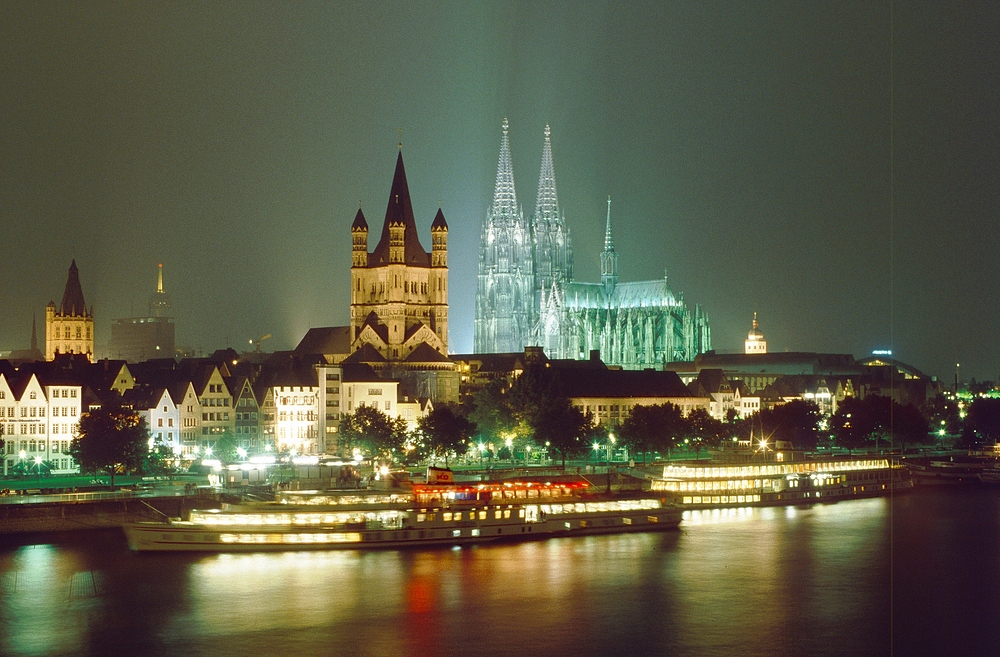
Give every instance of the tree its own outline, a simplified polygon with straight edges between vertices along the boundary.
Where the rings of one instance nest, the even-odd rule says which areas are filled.
[[[848,398],[842,402],[830,422],[831,429],[839,445],[846,447],[850,450],[865,446],[873,442],[877,450],[882,440],[889,446],[898,442],[903,448],[907,442],[926,442],[929,437],[927,421],[915,406],[899,404],[888,397],[871,395],[864,399]]]
[[[110,487],[114,490],[114,477],[116,472],[129,473],[140,468],[148,451],[149,432],[144,418],[136,412],[111,402],[98,409],[81,414],[78,435],[71,443],[69,453],[80,465],[82,471],[93,472],[103,469],[110,473]]]
[[[405,420],[398,418],[391,418],[373,406],[359,406],[355,412],[342,415],[339,427],[341,440],[347,450],[360,449],[363,454],[370,456],[391,459],[394,452],[401,450],[406,439],[407,429]]]
[[[678,406],[669,403],[659,405],[635,406],[618,431],[630,451],[642,453],[642,460],[645,464],[646,452],[664,451],[668,453],[676,444],[679,438],[689,433],[689,426]]]
[[[507,394],[505,381],[497,380],[476,393],[472,401],[472,409],[468,415],[468,419],[477,427],[477,431],[484,437],[497,437],[514,431],[517,421],[512,411]]]
[[[633,408],[630,414],[620,426],[618,432],[618,436],[623,445],[627,446],[630,452],[637,452],[641,454],[642,463],[646,464],[646,454],[655,450],[659,437],[658,411],[656,406],[644,406],[640,405]]]
[[[711,416],[705,408],[697,408],[689,413],[686,419],[689,432],[697,457],[704,446],[718,447],[725,430],[725,425]]]
[[[527,421],[534,435],[536,441],[548,443],[549,447],[560,453],[564,470],[567,456],[582,449],[582,440],[594,429],[590,419],[578,409],[572,406],[568,398],[552,396],[541,399],[539,404],[534,407],[532,416]]]
[[[765,437],[771,440],[788,442],[799,448],[811,450],[816,448],[817,430],[821,415],[818,405],[814,402],[802,400],[793,401],[761,411],[759,420]]]
[[[1000,438],[1000,399],[982,398],[976,398],[968,408],[963,433],[963,442],[966,446],[971,447],[996,443]]]
[[[448,405],[442,405],[434,408],[425,416],[418,420],[418,429],[426,438],[428,451],[434,456],[444,457],[446,468],[448,464],[448,457],[453,452],[457,452],[477,431],[477,426]]]

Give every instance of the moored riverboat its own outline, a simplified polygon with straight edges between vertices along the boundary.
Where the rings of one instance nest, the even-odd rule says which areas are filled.
[[[837,458],[799,458],[793,460],[788,452],[778,452],[742,462],[706,462],[702,464],[671,464],[664,467],[662,478],[655,479],[651,485],[651,491],[673,495],[676,502],[683,510],[745,506],[773,506],[821,502],[826,503],[849,499],[880,496],[909,490],[914,486],[904,468],[886,457]],[[775,459],[778,455],[789,456],[789,461]]]
[[[622,496],[591,493],[585,480],[551,482],[516,481],[473,484],[440,484],[414,485],[411,490],[290,493],[279,494],[275,502],[191,511],[187,519],[174,519],[161,523],[134,523],[124,527],[130,549],[138,551],[271,551],[348,548],[358,549],[434,545],[458,545],[499,540],[521,540],[576,535],[676,529],[681,519],[681,511],[664,497],[651,494]]]

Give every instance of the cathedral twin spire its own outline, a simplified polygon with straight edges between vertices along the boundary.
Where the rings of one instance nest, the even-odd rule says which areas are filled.
[[[549,125],[545,126],[543,151],[535,210],[529,221],[525,221],[523,210],[518,206],[513,174],[508,121],[504,117],[494,197],[484,222],[481,246],[474,349],[478,353],[500,353],[521,352],[525,346],[537,344],[538,319],[543,293],[551,288],[556,281],[572,280],[572,248],[568,231],[558,205]]]
[[[503,129],[492,210],[495,215],[512,217],[518,212],[518,208],[512,168],[508,131],[508,122],[505,117],[502,125]]]

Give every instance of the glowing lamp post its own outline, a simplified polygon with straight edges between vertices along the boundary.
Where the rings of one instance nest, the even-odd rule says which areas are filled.
[[[41,487],[41,468],[43,461],[42,457],[36,456],[34,459],[34,464],[35,464],[38,477],[38,483],[40,489]]]

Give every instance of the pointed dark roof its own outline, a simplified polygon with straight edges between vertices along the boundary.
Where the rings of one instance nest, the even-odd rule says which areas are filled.
[[[344,360],[343,364],[370,363],[382,363],[387,362],[386,358],[370,343],[365,343],[364,345]]]
[[[352,232],[362,229],[366,231],[368,230],[368,225],[366,220],[360,207],[352,224]]]
[[[440,207],[431,225],[432,232],[438,230],[447,230],[448,226],[443,214],[443,213]]]
[[[389,226],[394,225],[401,225],[405,227],[404,242],[404,264],[410,265],[430,267],[430,257],[419,242],[401,151],[397,159],[396,167],[380,241],[369,259],[370,266],[381,266],[389,263]]]
[[[407,357],[404,361],[412,363],[426,363],[451,362],[448,358],[444,356],[427,343],[420,343]]]
[[[77,316],[86,315],[86,308],[77,266],[74,259],[71,263],[62,301],[58,312],[63,315]]]
[[[297,346],[294,351],[300,354],[306,353],[311,354],[349,354],[351,345],[351,326],[335,327],[310,328]]]

